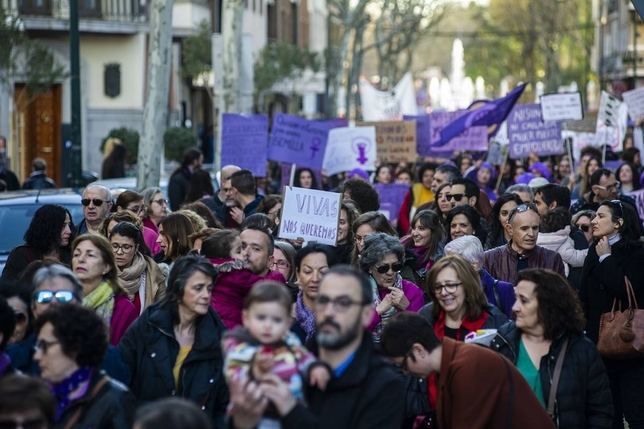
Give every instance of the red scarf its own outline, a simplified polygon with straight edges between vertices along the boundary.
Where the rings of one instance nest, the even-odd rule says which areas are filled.
[[[488,311],[483,311],[482,316],[473,321],[466,317],[462,320],[460,328],[456,332],[456,341],[463,341],[460,337],[462,329],[466,329],[468,333],[481,329],[484,325],[489,315]],[[430,408],[436,411],[437,401],[437,392],[436,373],[432,373],[428,378],[428,391]],[[438,338],[442,341],[445,335],[445,312],[441,310],[434,323],[434,330]]]

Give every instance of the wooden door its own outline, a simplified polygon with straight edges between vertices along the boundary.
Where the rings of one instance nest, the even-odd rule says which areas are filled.
[[[47,164],[47,176],[53,179],[59,187],[62,183],[60,175],[61,129],[61,85],[57,84],[51,87],[49,91],[38,96],[26,105],[28,98],[24,86],[17,85],[15,93],[17,105],[22,107],[21,117],[22,127],[20,146],[21,170],[21,181],[25,180],[31,172],[31,161],[37,157],[43,158]]]

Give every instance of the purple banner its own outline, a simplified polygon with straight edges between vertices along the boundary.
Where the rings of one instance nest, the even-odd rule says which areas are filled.
[[[405,184],[393,184],[375,184],[373,185],[379,194],[381,211],[386,210],[390,213],[389,221],[392,222],[396,220],[401,206],[404,201],[405,196],[411,187]]]
[[[325,150],[329,130],[337,127],[338,121],[313,121],[290,115],[280,113],[275,116],[268,149],[268,158],[272,160],[291,163],[295,163],[299,167],[307,167],[318,170],[322,169]]]
[[[528,157],[532,151],[540,156],[555,155],[564,153],[563,141],[561,137],[561,130],[560,123],[556,122],[542,122],[541,106],[537,104],[522,104],[514,107],[507,118],[507,128],[510,152],[508,156],[512,159]]]
[[[412,120],[416,122],[416,133],[417,153],[421,156],[433,156],[436,154],[431,152],[430,131],[430,117],[427,115],[416,116],[404,115],[403,118],[404,121],[410,121]]]
[[[444,144],[439,146],[441,139],[441,133],[444,128],[467,113],[467,111],[462,110],[454,112],[438,111],[430,113],[430,125],[431,145],[434,152],[457,151],[488,151],[488,140],[487,127],[483,126],[475,126],[468,128],[456,137]]]
[[[267,153],[268,127],[268,117],[265,115],[256,115],[222,114],[221,166],[234,165],[250,170],[255,177],[266,177]]]

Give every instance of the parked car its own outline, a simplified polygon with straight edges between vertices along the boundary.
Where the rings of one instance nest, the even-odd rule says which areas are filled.
[[[72,215],[72,219],[75,224],[79,223],[83,217],[81,198],[82,190],[66,188],[59,189],[35,190],[25,190],[0,193],[0,274],[4,268],[9,254],[14,247],[24,243],[23,237],[36,211],[45,204],[59,204],[66,207]]]

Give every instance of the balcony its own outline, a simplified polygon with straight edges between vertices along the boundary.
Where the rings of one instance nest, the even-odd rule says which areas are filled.
[[[79,28],[81,32],[100,33],[132,34],[148,30],[148,0],[78,0],[79,12]],[[24,23],[26,30],[69,31],[69,0],[0,0],[0,8],[4,9],[8,14],[20,17]]]

